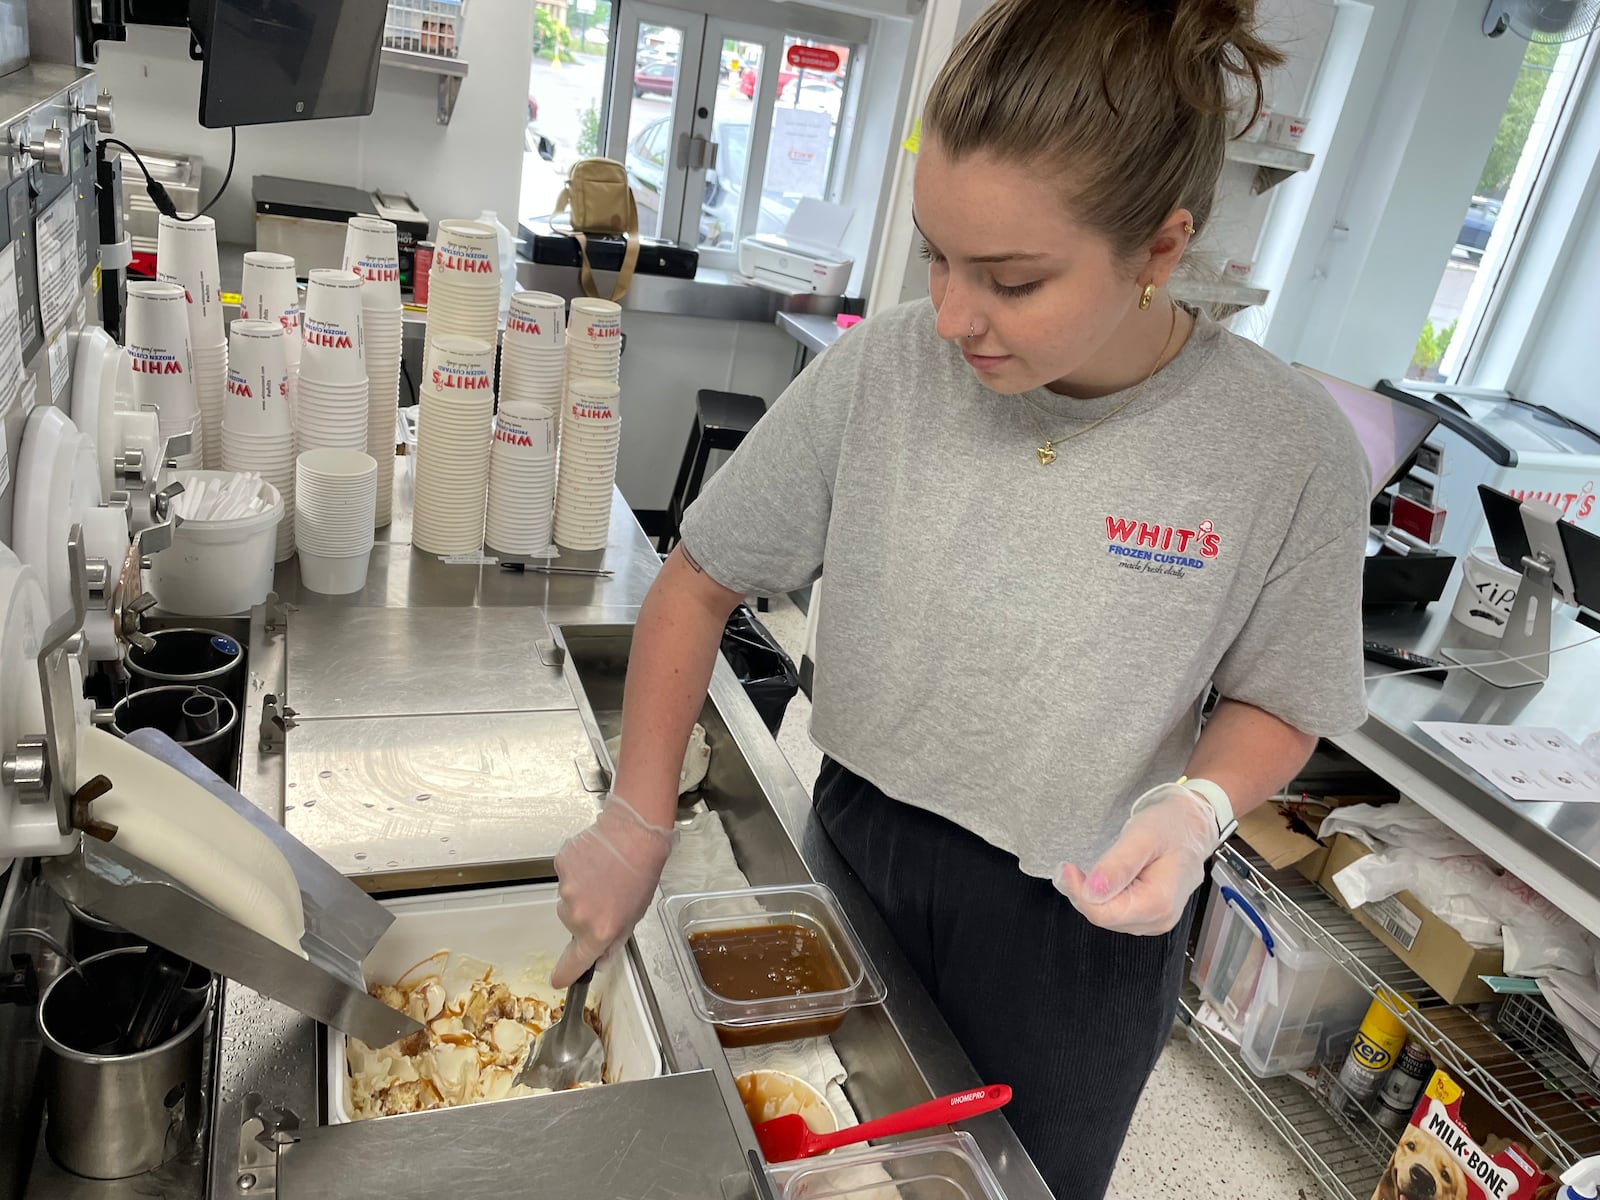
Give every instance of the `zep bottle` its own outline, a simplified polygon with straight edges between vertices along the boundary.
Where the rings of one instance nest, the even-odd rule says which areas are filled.
[[[1409,996],[1380,989],[1364,1018],[1338,1077],[1339,1087],[1353,1104],[1365,1110],[1377,1094],[1387,1074],[1396,1063],[1406,1043],[1408,1031],[1399,1014],[1411,1008]]]

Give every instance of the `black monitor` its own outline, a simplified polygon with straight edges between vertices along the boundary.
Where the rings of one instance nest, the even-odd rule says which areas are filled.
[[[1523,560],[1531,555],[1531,548],[1521,512],[1522,501],[1481,483],[1478,488],[1487,523],[1498,557],[1502,564],[1520,575],[1524,571]]]
[[[1561,521],[1558,527],[1573,586],[1571,601],[1576,605],[1600,614],[1600,536],[1567,521]]]
[[[191,0],[190,25],[204,60],[199,107],[199,124],[213,128],[368,115],[373,109],[388,0]]]
[[[1318,381],[1349,420],[1368,459],[1372,496],[1379,495],[1406,474],[1418,449],[1438,424],[1438,417],[1426,402],[1379,393],[1297,363],[1298,368]]]

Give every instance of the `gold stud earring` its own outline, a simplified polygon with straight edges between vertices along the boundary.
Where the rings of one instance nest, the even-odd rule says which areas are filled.
[[[1156,289],[1154,283],[1147,283],[1144,288],[1141,295],[1138,306],[1141,311],[1148,310],[1152,303]]]
[[[1185,234],[1192,237],[1196,232],[1196,228],[1192,222],[1186,222],[1183,227]]]

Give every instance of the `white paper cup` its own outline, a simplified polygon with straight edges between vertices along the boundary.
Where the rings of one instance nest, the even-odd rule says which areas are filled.
[[[561,298],[550,293],[536,292],[518,292],[513,295],[508,313],[505,338],[508,352],[514,343],[519,346],[545,348],[555,352],[563,347],[565,326],[565,305]]]
[[[1462,580],[1456,595],[1451,614],[1454,620],[1470,628],[1495,637],[1503,636],[1521,581],[1521,575],[1504,566],[1498,559],[1492,548],[1479,546],[1462,559]]]
[[[223,419],[237,431],[243,433],[268,433],[287,432],[291,427],[288,405],[288,362],[286,340],[282,326],[276,321],[239,319],[230,326],[227,397]]]
[[[301,545],[298,550],[301,582],[308,590],[324,595],[345,595],[357,592],[364,587],[369,567],[372,547],[369,543],[365,551],[350,555],[331,556],[314,552]]]
[[[224,319],[215,223],[212,218],[201,216],[187,221],[163,215],[158,218],[157,273],[158,279],[179,284],[187,293],[189,326],[193,342],[211,345],[224,339]]]
[[[426,345],[422,388],[445,397],[478,398],[491,399],[493,395],[494,345],[489,341],[454,336],[430,338]]]
[[[312,270],[307,289],[303,321],[301,375],[331,382],[366,381],[363,339],[362,282],[353,275],[333,268]]]
[[[199,411],[184,292],[180,286],[168,283],[140,281],[128,284],[127,349],[131,369],[132,399],[135,409],[151,406],[158,410],[165,433],[188,427]]]
[[[343,263],[343,269],[356,275],[363,283],[362,300],[368,310],[399,311],[401,306],[400,279],[397,228],[393,222],[371,216],[355,216],[348,220]]]

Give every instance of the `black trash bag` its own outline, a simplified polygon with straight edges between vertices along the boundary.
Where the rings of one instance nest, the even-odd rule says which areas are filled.
[[[732,613],[725,627],[721,642],[722,651],[770,733],[776,736],[788,704],[800,689],[799,675],[795,664],[768,630],[760,623],[747,605],[741,604]]]

